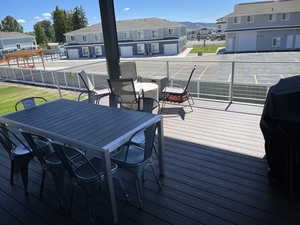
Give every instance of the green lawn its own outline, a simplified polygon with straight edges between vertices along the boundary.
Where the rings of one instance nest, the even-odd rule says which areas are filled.
[[[14,110],[15,103],[22,99],[27,97],[38,96],[46,98],[48,101],[56,99],[60,98],[59,97],[58,91],[55,89],[40,88],[29,86],[21,85],[17,85],[4,83],[0,83],[0,115],[16,111]],[[78,94],[67,91],[63,91],[63,97],[69,99],[75,100],[77,98]]]
[[[202,51],[204,53],[216,53],[217,49],[221,47],[225,47],[221,45],[211,45],[209,46],[204,46],[206,47],[200,46],[196,46],[192,49],[190,53],[199,53],[197,52]]]

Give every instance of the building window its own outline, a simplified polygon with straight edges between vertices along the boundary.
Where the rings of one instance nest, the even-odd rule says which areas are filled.
[[[144,39],[144,32],[142,31],[138,31],[137,33],[138,39]]]
[[[270,22],[274,22],[276,20],[276,16],[273,14],[269,14],[268,17],[268,21]]]
[[[152,31],[152,38],[158,38],[158,32],[156,31]]]
[[[144,54],[145,52],[145,45],[143,44],[137,44],[137,53],[140,54]]]
[[[246,19],[247,23],[253,23],[254,21],[254,16],[247,16]]]
[[[19,44],[16,45],[17,49],[21,49],[21,45]]]
[[[154,53],[159,53],[159,43],[151,43],[151,52]]]
[[[169,28],[168,30],[168,34],[171,35],[173,35],[175,33],[175,29],[173,28]]]
[[[280,47],[281,39],[280,37],[276,37],[272,39],[272,47],[276,47],[274,48]]]
[[[83,37],[83,41],[86,41],[87,40],[86,35],[83,35],[82,39]]]
[[[235,24],[240,24],[241,22],[241,17],[234,17],[233,22]]]
[[[100,46],[96,46],[94,47],[95,49],[95,55],[98,56],[102,55],[102,47]]]
[[[281,21],[288,21],[289,19],[289,14],[287,13],[282,13],[281,16]]]
[[[70,36],[70,40],[73,41],[75,41],[75,37],[74,36]]]
[[[130,37],[130,33],[128,32],[124,32],[124,39],[129,39]]]
[[[99,37],[96,33],[95,35],[95,40],[96,42],[99,41]]]
[[[86,57],[90,56],[89,55],[89,48],[87,47],[82,47],[82,55]]]

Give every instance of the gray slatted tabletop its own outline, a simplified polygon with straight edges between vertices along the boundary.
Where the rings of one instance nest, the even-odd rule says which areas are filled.
[[[161,116],[157,115],[129,110],[113,108],[91,104],[83,102],[78,102],[62,99],[50,102],[32,108],[9,114],[0,117],[0,121],[4,122],[10,125],[51,138],[58,141],[88,150],[100,151],[105,159],[106,177],[112,208],[113,223],[117,223],[118,218],[117,213],[115,195],[110,167],[110,153],[128,141],[132,135],[138,131],[158,122],[159,156],[160,173],[162,176],[164,172],[163,157],[163,125]]]

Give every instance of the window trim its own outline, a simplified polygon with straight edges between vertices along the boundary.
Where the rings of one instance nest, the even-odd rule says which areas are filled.
[[[75,36],[71,35],[70,38],[71,41],[75,41]]]
[[[145,44],[140,44],[142,43],[138,44],[137,45],[137,53],[140,54],[144,54],[145,52]],[[142,47],[143,51],[139,51],[139,46],[143,46],[143,49]]]
[[[276,14],[268,14],[268,22],[275,22],[276,20]],[[270,20],[270,16],[272,16],[272,20]]]
[[[97,45],[95,46],[94,47],[95,55],[98,56],[102,56],[103,54],[102,50],[102,46],[101,45]],[[100,49],[100,54],[97,54],[97,53],[96,49]]]
[[[272,47],[275,48],[280,48],[281,46],[281,37],[273,37],[272,40]],[[274,40],[276,40],[276,45],[274,45]]]
[[[289,21],[290,15],[289,13],[281,13],[280,20],[282,21],[286,21],[284,22]],[[283,15],[286,15],[285,19],[283,19]]]
[[[90,54],[89,47],[82,47],[82,56],[85,57],[89,57]],[[87,49],[88,50],[86,55],[83,53],[85,52],[84,49]]]
[[[233,24],[241,24],[241,17],[240,16],[237,16],[233,17]],[[234,20],[237,19],[237,21]]]
[[[250,24],[254,23],[254,16],[246,16],[246,21],[249,25]],[[248,17],[249,18],[252,18],[252,20],[250,19],[250,21],[248,21]]]
[[[156,30],[152,30],[152,38],[158,38],[158,31]],[[155,34],[157,35],[154,35]]]
[[[159,47],[159,43],[157,42],[153,43],[151,43],[151,51],[153,53],[159,53],[160,51]],[[153,47],[152,46],[158,46],[158,48],[154,50],[156,50],[157,51],[153,51]]]

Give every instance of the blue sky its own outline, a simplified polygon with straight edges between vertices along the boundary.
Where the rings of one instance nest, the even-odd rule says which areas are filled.
[[[158,17],[176,21],[208,22],[215,22],[215,20],[231,12],[233,9],[234,4],[252,1],[254,0],[115,0],[116,19],[124,19],[150,17]],[[21,0],[8,0],[1,7],[0,16],[0,20],[7,15],[11,15],[21,22],[26,32],[27,31],[32,31],[33,24],[44,18],[49,19],[51,13],[57,4],[60,8],[71,9],[78,5],[82,5],[87,13],[89,23],[92,24],[99,22],[100,15],[99,12],[98,0]]]

